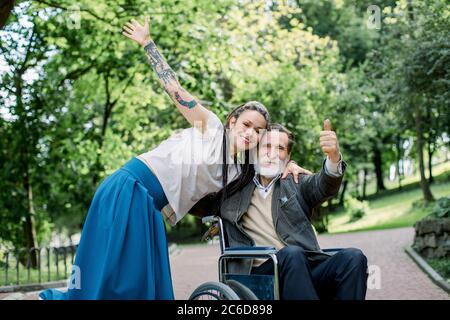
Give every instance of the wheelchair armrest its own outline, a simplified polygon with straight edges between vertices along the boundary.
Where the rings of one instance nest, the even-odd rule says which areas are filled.
[[[225,249],[225,251],[229,251],[244,250],[276,250],[276,248],[268,246],[241,246],[239,247],[230,247]]]
[[[226,248],[223,253],[221,257],[229,257],[233,256],[238,257],[270,257],[276,254],[278,250],[276,248],[268,246],[261,246],[257,247],[247,246],[245,247],[236,247]]]

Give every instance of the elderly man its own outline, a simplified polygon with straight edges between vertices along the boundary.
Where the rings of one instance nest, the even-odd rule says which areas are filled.
[[[272,246],[278,249],[277,257],[279,262],[280,292],[281,299],[365,299],[367,284],[367,260],[361,250],[353,248],[342,249],[333,255],[323,252],[320,248],[310,220],[313,208],[337,194],[340,187],[346,164],[342,161],[336,134],[332,129],[328,118],[324,123],[324,129],[320,135],[320,147],[327,156],[320,172],[312,175],[303,175],[297,185],[290,174],[287,179],[279,179],[289,159],[294,141],[291,133],[280,124],[272,124],[261,139],[258,151],[258,160],[255,166],[255,178],[242,191],[225,200],[221,207],[221,215],[223,220],[229,246]],[[231,260],[227,266],[232,273],[273,274],[273,265],[271,260],[252,259],[254,260]]]

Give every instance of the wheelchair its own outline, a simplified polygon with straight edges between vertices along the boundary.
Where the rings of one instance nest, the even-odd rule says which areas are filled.
[[[219,282],[207,282],[202,284],[195,289],[190,296],[189,300],[280,300],[279,285],[278,262],[276,254],[278,250],[273,247],[259,247],[255,246],[249,247],[226,247],[225,236],[222,219],[218,216],[207,216],[202,218],[202,223],[212,223],[207,232],[203,235],[202,240],[213,240],[214,236],[219,236],[219,241],[221,253],[218,262]],[[273,275],[239,274],[235,274],[228,272],[226,261],[230,259],[254,259],[257,258],[266,258],[271,260],[274,267]],[[333,254],[341,249],[324,249],[323,251]]]

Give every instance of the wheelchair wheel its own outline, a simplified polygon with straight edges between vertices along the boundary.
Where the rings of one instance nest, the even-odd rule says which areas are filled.
[[[239,282],[235,280],[230,280],[226,281],[226,283],[239,297],[242,300],[259,300],[257,296],[246,286]]]
[[[196,288],[189,298],[189,300],[239,300],[240,298],[233,290],[230,286],[219,282],[207,282],[203,284]]]

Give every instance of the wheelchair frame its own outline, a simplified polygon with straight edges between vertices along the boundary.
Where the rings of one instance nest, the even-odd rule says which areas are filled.
[[[271,259],[274,266],[273,296],[275,300],[280,300],[279,287],[278,261],[276,256],[277,250],[272,247],[241,247],[227,248],[225,242],[225,234],[222,219],[218,216],[209,216],[202,218],[202,223],[217,223],[219,227],[219,234],[221,254],[218,261],[219,282],[227,284],[223,276],[227,273],[226,259],[243,259],[266,258]],[[208,239],[208,234],[210,231],[210,230],[202,237]]]
[[[235,279],[224,279],[227,272],[226,259],[243,259],[266,258],[271,259],[274,266],[273,297],[274,300],[280,300],[279,283],[278,260],[276,254],[278,250],[272,247],[236,247],[226,248],[224,229],[222,219],[218,216],[207,216],[202,218],[202,223],[212,223],[212,225],[203,236],[202,240],[212,239],[219,234],[221,254],[218,261],[219,282],[207,282],[202,284],[194,290],[189,299],[195,299],[200,296],[212,296],[219,299],[223,297],[226,299],[242,299],[244,295],[249,299],[258,298],[254,292],[244,284]],[[321,250],[332,255],[343,249],[341,248],[331,248],[327,249]],[[213,293],[210,291],[216,291],[219,293]]]

